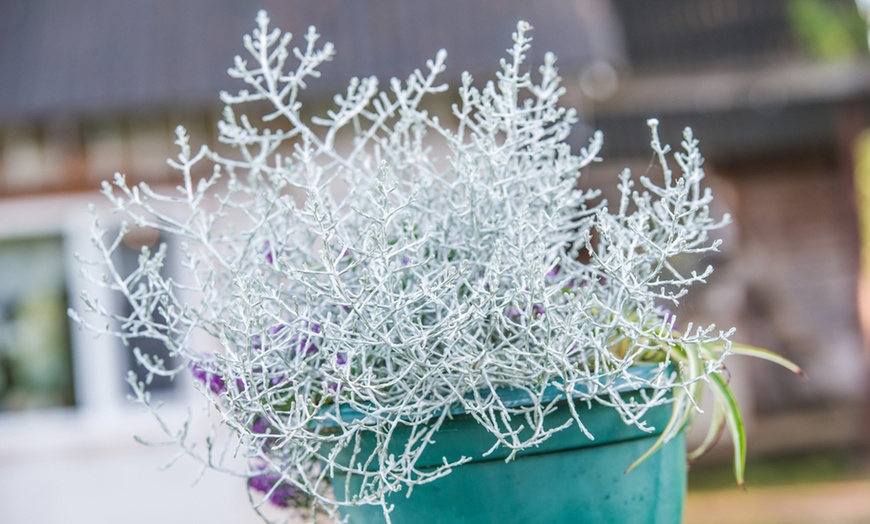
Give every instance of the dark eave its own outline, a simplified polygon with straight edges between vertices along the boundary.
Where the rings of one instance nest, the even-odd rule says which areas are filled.
[[[613,97],[594,105],[594,124],[610,136],[608,147],[612,154],[646,154],[649,138],[642,123],[649,117],[658,117],[669,142],[678,144],[683,126],[691,126],[702,141],[709,156],[751,155],[756,151],[769,151],[829,147],[837,138],[837,121],[844,112],[866,112],[870,98],[870,60],[830,63],[790,63],[763,67],[718,69],[691,73],[643,74],[624,77]]]
[[[253,29],[257,10],[268,9],[273,25],[294,33],[298,44],[309,25],[316,25],[320,33],[338,49],[335,61],[323,68],[324,75],[313,87],[331,93],[342,87],[350,76],[404,77],[421,66],[441,48],[449,49],[447,80],[456,79],[461,71],[492,72],[511,43],[510,36],[520,18],[535,26],[532,59],[539,59],[546,50],[558,54],[563,71],[575,71],[594,58],[613,60],[622,48],[608,3],[600,0],[438,0],[268,0],[257,2],[233,0],[88,0],[77,2],[62,0],[5,0],[0,3],[0,122],[86,116],[94,114],[140,112],[216,104],[219,90],[235,90],[242,86],[225,74],[234,56],[242,52],[241,37]]]

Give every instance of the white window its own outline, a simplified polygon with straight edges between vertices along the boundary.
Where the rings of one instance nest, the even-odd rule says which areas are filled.
[[[62,239],[59,235],[0,239],[0,412],[68,406],[74,405],[74,385],[69,332],[66,312],[68,305]]]
[[[98,336],[71,323],[66,312],[68,307],[81,308],[80,293],[84,290],[102,302],[121,311],[127,306],[120,296],[113,296],[81,275],[81,266],[75,259],[77,252],[92,258],[96,256],[90,241],[90,218],[86,212],[88,200],[99,200],[99,195],[93,194],[86,198],[61,196],[0,201],[0,416],[18,411],[74,407],[76,411],[97,413],[129,408],[126,372],[130,369],[145,377],[132,354],[132,347],[136,346],[146,353],[168,358],[166,348],[149,340],[134,340],[129,347],[124,347],[119,340],[109,336]],[[134,268],[143,237],[132,235],[130,241],[116,252],[121,267]],[[165,393],[176,389],[173,381],[158,379],[153,389]],[[163,240],[144,238],[146,242],[156,243]]]
[[[98,194],[0,199],[0,301],[5,309],[0,320],[0,359],[44,371],[41,384],[24,387],[19,377],[13,390],[0,395],[5,406],[0,409],[0,522],[64,522],[72,524],[121,521],[132,524],[156,522],[261,522],[249,507],[244,480],[216,474],[207,476],[195,487],[200,465],[185,458],[166,471],[159,469],[176,455],[178,448],[144,446],[134,440],[133,435],[152,441],[165,439],[153,418],[127,399],[130,390],[124,379],[130,364],[130,351],[113,338],[78,329],[67,320],[64,303],[80,308],[79,293],[84,289],[109,304],[114,298],[82,278],[73,253],[86,254],[92,250],[87,203],[101,201]],[[182,421],[187,415],[187,403],[178,401],[199,395],[190,387],[183,387],[187,375],[183,373],[162,392],[166,415]],[[52,493],[53,504],[44,504],[45,493]],[[107,227],[112,215],[106,212]]]

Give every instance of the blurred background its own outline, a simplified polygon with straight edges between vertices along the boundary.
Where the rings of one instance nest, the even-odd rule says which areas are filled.
[[[870,522],[870,403],[867,343],[870,327],[870,58],[863,0],[448,0],[264,1],[231,0],[1,0],[0,5],[0,523],[181,522],[259,522],[249,508],[243,480],[201,471],[184,458],[165,472],[157,467],[172,460],[175,449],[139,445],[131,436],[157,437],[154,421],[126,400],[125,372],[132,366],[129,351],[115,341],[76,330],[65,315],[89,284],[79,273],[74,254],[89,250],[88,203],[100,205],[99,184],[117,171],[150,184],[175,184],[164,159],[173,154],[174,126],[185,124],[195,144],[216,145],[216,123],[220,117],[219,91],[241,88],[225,74],[260,8],[268,9],[273,25],[301,36],[310,24],[337,47],[337,57],[310,86],[307,101],[324,108],[351,76],[405,77],[443,46],[449,50],[447,80],[455,85],[461,71],[470,70],[479,81],[490,78],[520,18],[534,25],[532,63],[539,62],[546,51],[556,52],[567,93],[562,103],[577,108],[583,120],[575,129],[573,146],[582,147],[596,128],[605,132],[604,162],[583,176],[591,183],[615,186],[617,173],[626,165],[639,175],[654,171],[645,119],[659,117],[664,140],[678,147],[684,126],[691,126],[699,139],[720,212],[733,215],[721,253],[696,263],[717,267],[708,285],[684,301],[680,319],[737,327],[736,340],[773,349],[802,365],[809,378],[800,379],[773,365],[734,359],[729,366],[747,420],[749,444],[747,492],[734,486],[727,441],[691,468],[686,522]],[[190,390],[183,381],[159,385],[169,410],[182,411]],[[129,238],[130,265],[139,246],[160,239],[140,235]]]

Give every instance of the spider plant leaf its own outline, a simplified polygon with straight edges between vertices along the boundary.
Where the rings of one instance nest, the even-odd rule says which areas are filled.
[[[732,343],[731,348],[731,352],[735,354],[753,357],[769,361],[777,364],[801,376],[805,376],[803,370],[793,362],[778,354],[765,349],[743,344]]]
[[[700,445],[696,448],[687,454],[687,458],[692,462],[700,458],[710,450],[721,437],[726,425],[726,420],[725,413],[720,407],[718,403],[714,403],[713,408],[712,419],[704,439]]]
[[[683,415],[682,420],[679,426],[681,428],[686,425],[694,412],[693,408],[699,404],[703,385],[702,379],[704,375],[703,350],[703,346],[700,347],[700,352],[691,351],[687,348],[681,345],[677,345],[672,349],[672,353],[683,358],[686,366],[681,369],[681,379],[684,383],[688,383],[686,388],[689,395],[687,404],[682,409]]]
[[[683,416],[688,399],[687,398],[688,394],[682,389],[677,389],[674,393],[673,409],[670,417],[664,429],[652,446],[640,457],[631,464],[624,472],[628,473],[638,466],[664,446],[678,431],[681,427]]]
[[[702,385],[703,365],[700,354],[690,350],[679,344],[675,344],[667,349],[673,359],[683,364],[680,369],[681,381],[690,383],[686,388],[675,388],[671,415],[667,424],[662,432],[652,446],[639,458],[624,471],[628,473],[660,449],[686,426],[700,397]]]
[[[746,457],[746,431],[737,401],[722,375],[712,374],[709,383],[715,397],[715,400],[724,414],[728,429],[732,437],[734,452],[734,470],[735,478],[739,486],[744,487],[744,476]]]

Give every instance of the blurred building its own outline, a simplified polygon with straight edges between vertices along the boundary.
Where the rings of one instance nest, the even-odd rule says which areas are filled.
[[[174,126],[185,124],[194,142],[215,145],[220,91],[241,88],[225,74],[260,8],[267,8],[274,26],[302,35],[310,24],[337,47],[337,57],[310,88],[310,96],[324,107],[351,75],[407,76],[443,47],[449,50],[447,80],[454,83],[463,69],[487,79],[508,46],[518,18],[527,20],[535,27],[531,61],[539,61],[545,51],[556,52],[568,92],[565,103],[578,107],[587,122],[576,129],[577,146],[584,143],[592,126],[605,130],[604,166],[588,176],[611,181],[626,163],[637,175],[652,172],[645,119],[658,116],[666,140],[678,147],[683,125],[694,127],[723,208],[736,217],[719,259],[688,262],[718,265],[709,288],[690,297],[684,312],[695,320],[738,326],[740,340],[775,349],[803,365],[811,380],[801,381],[772,366],[734,362],[752,378],[737,385],[750,420],[750,442],[756,452],[799,451],[819,446],[859,446],[867,429],[867,359],[857,303],[860,243],[853,180],[853,144],[867,125],[870,77],[866,27],[852,0],[615,0],[357,1],[97,0],[82,2],[8,0],[0,3],[0,522],[82,520],[97,510],[41,504],[32,487],[85,498],[114,512],[142,506],[124,522],[167,521],[160,507],[177,508],[179,521],[206,520],[207,510],[227,520],[227,508],[246,504],[242,481],[205,479],[212,487],[188,490],[193,468],[151,475],[154,459],[129,439],[132,432],[149,432],[151,420],[129,409],[123,375],[131,364],[128,351],[115,341],[72,329],[64,312],[90,284],[79,275],[74,253],[88,253],[90,220],[85,210],[89,202],[100,204],[99,185],[118,171],[151,184],[174,184],[165,159],[173,154]],[[169,404],[187,394],[178,384],[166,383],[163,392]],[[130,238],[131,257],[139,244],[159,238]],[[130,498],[130,482],[143,494]]]
[[[795,452],[822,446],[850,447],[866,445],[868,386],[866,333],[862,333],[858,305],[860,239],[854,186],[854,146],[867,124],[870,99],[870,65],[867,48],[867,26],[853,1],[786,1],[612,0],[623,34],[628,63],[581,78],[580,103],[609,140],[602,156],[622,156],[641,173],[650,172],[649,138],[643,122],[653,115],[661,120],[663,139],[678,149],[683,126],[691,126],[704,154],[721,207],[732,214],[736,225],[727,230],[721,256],[698,262],[717,266],[709,285],[688,298],[684,313],[695,320],[738,328],[736,340],[772,349],[800,363],[810,378],[801,381],[773,365],[735,360],[732,366],[748,367],[735,378],[748,414],[750,453]]]

